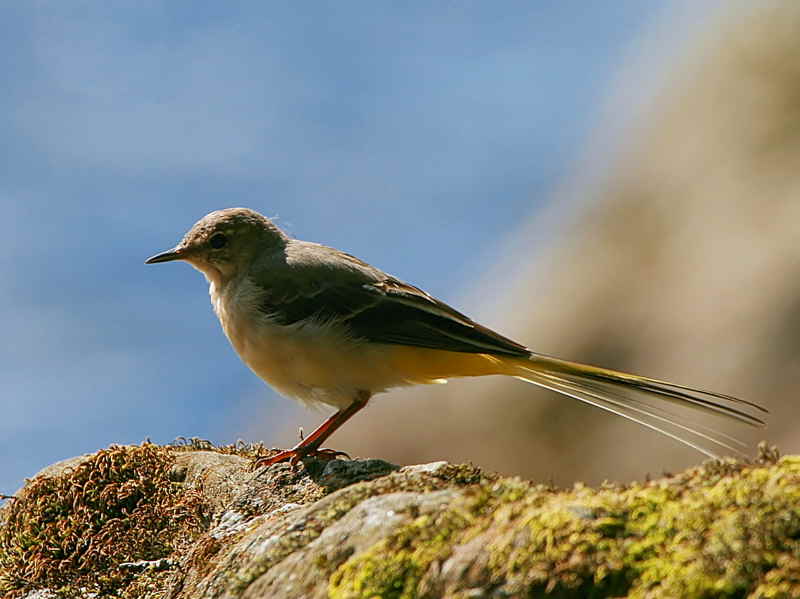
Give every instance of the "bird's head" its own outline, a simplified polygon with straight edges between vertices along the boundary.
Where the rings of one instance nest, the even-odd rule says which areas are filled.
[[[245,208],[229,208],[210,213],[197,222],[174,248],[148,258],[145,263],[150,264],[178,260],[184,260],[205,274],[210,281],[219,286],[246,269],[255,257],[261,253],[280,248],[288,241],[288,237],[267,218],[255,211]]]

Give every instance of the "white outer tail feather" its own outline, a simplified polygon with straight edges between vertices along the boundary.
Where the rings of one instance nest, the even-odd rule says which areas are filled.
[[[688,406],[755,426],[764,425],[760,419],[741,410],[722,404],[720,400],[746,405],[764,411],[761,407],[730,396],[703,391],[643,377],[579,364],[534,354],[529,364],[521,360],[516,363],[514,377],[525,382],[550,390],[624,418],[668,437],[700,452],[710,458],[719,458],[718,450],[722,449],[740,456],[746,455],[734,445],[744,448],[748,445],[722,432],[697,423],[693,423],[640,399],[638,395]]]

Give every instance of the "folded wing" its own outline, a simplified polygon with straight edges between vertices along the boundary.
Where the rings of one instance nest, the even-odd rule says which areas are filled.
[[[309,279],[305,287],[268,292],[260,309],[282,325],[300,325],[307,323],[333,322],[346,327],[352,336],[377,343],[405,345],[460,352],[520,356],[528,356],[531,352],[526,347],[483,326],[421,290],[387,275],[383,280],[365,282],[348,277],[344,280]]]

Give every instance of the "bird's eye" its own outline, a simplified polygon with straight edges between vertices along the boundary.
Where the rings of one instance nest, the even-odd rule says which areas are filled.
[[[218,233],[212,236],[209,240],[209,245],[214,249],[220,249],[226,246],[228,241],[227,237],[224,234]]]

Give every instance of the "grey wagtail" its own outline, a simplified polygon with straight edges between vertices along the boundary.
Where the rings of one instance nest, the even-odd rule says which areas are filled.
[[[315,243],[292,239],[265,216],[244,207],[214,211],[197,222],[174,248],[149,258],[146,264],[183,260],[200,270],[209,282],[211,303],[231,344],[247,366],[280,393],[309,404],[323,403],[339,410],[293,448],[258,462],[268,465],[287,460],[294,462],[308,455],[329,458],[345,454],[320,448],[323,442],[347,420],[364,407],[373,395],[396,387],[446,382],[449,378],[491,375],[511,376],[611,412],[685,444],[713,458],[717,449],[739,452],[734,445],[743,443],[721,432],[687,420],[663,408],[677,403],[758,427],[765,422],[755,414],[766,411],[763,407],[728,395],[542,355],[479,324],[424,291],[386,273],[349,254]]]

